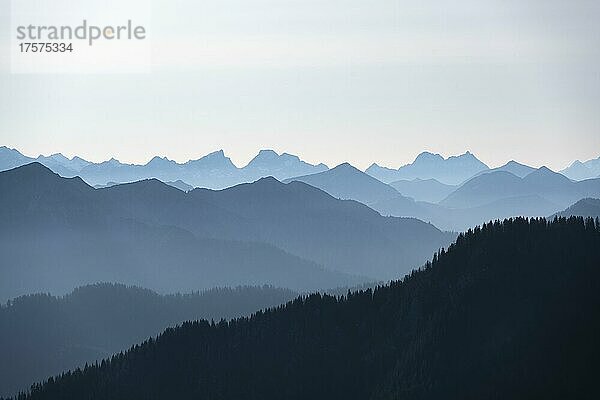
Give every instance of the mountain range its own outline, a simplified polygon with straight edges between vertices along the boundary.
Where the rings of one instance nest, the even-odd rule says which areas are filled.
[[[267,307],[275,307],[292,299],[299,294],[293,291],[266,286],[258,287],[216,288],[205,291],[186,294],[164,295],[142,288],[106,283],[83,286],[61,298],[47,294],[36,294],[19,297],[0,307],[0,352],[3,361],[0,365],[0,396],[8,396],[27,389],[31,383],[52,375],[109,357],[115,353],[126,350],[135,344],[157,335],[166,329],[189,320],[204,319],[217,321],[243,316]]]
[[[213,323],[206,321],[189,322],[101,362],[83,367],[32,386],[31,391],[18,397],[23,400],[80,399],[98,400],[151,399],[327,399],[512,399],[594,399],[599,395],[595,365],[600,354],[600,268],[600,229],[593,221],[580,218],[547,220],[518,218],[484,225],[460,235],[448,250],[436,252],[431,262],[403,279],[378,288],[349,293],[342,297],[317,294],[298,298],[284,306],[254,313],[251,317]]]
[[[513,198],[529,196],[538,196],[546,201],[554,204],[561,209],[585,197],[600,197],[600,179],[596,179],[581,181],[572,181],[563,175],[552,171],[545,167],[540,167],[522,178],[511,173],[502,171],[486,173],[471,179],[443,200],[439,204],[449,208],[469,208],[483,205],[506,198]]]
[[[196,160],[191,160],[181,164],[164,157],[154,157],[145,165],[125,164],[113,158],[100,163],[92,163],[77,157],[69,159],[59,153],[49,156],[41,156],[33,158],[25,156],[16,150],[1,146],[0,151],[0,171],[10,169],[36,161],[46,166],[63,177],[72,177],[79,176],[87,183],[93,186],[104,186],[110,183],[125,183],[154,178],[167,182],[181,181],[185,184],[194,187],[200,187],[218,189],[229,187],[241,183],[254,181],[263,177],[272,176],[280,180],[294,176],[319,172],[329,169],[325,164],[312,165],[299,159],[299,157],[285,153],[278,154],[272,150],[262,150],[243,168],[236,167],[221,149]]]
[[[322,163],[314,165],[301,160],[298,156],[285,153],[279,154],[272,150],[261,150],[245,167],[238,167],[220,150],[194,160],[178,163],[165,157],[154,156],[148,163],[142,165],[122,163],[114,158],[100,163],[93,163],[76,156],[70,159],[59,153],[48,156],[29,157],[5,146],[0,146],[0,171],[7,170],[36,161],[46,166],[63,177],[79,177],[92,186],[103,186],[113,183],[124,183],[153,178],[166,182],[175,182],[180,181],[187,186],[220,189],[243,183],[252,182],[263,177],[272,176],[281,181],[286,179],[319,173],[328,170],[328,166]],[[381,167],[375,163],[366,170],[368,174],[385,183],[391,184],[400,181],[436,181],[443,185],[456,186],[481,173],[503,171],[522,177],[532,172],[534,168],[511,160],[503,166],[491,169],[469,152],[459,155],[445,158],[438,154],[423,152],[417,156],[414,162],[396,169]],[[583,162],[577,160],[568,168],[560,172],[574,180],[579,180],[600,177],[600,158]],[[406,188],[408,192],[403,194],[421,201],[435,202],[439,195],[419,197],[420,190],[416,190],[414,197],[409,193],[411,189]]]
[[[321,173],[288,179],[284,182],[301,181],[321,189],[338,198],[355,200],[365,204],[384,215],[416,218],[432,224],[442,229],[461,231],[490,220],[499,219],[516,216],[548,216],[585,197],[600,197],[600,179],[573,181],[544,167],[535,169],[516,163],[509,163],[503,167],[483,171],[461,185],[455,186],[446,185],[434,180],[397,181],[388,185],[347,164],[343,164],[332,169]],[[508,171],[513,171],[525,176],[520,177]],[[423,201],[419,199],[439,200],[436,202]]]
[[[295,182],[302,182],[320,189],[339,199],[346,199],[355,200],[364,204],[368,205],[375,202],[400,195],[395,189],[370,176],[347,163],[343,163],[331,169],[320,173],[296,177],[285,180],[284,183]]]
[[[537,169],[526,165],[512,160],[499,167],[481,171],[468,179],[471,179],[475,177],[486,173],[497,172],[507,172],[519,177],[522,178],[530,174]]]
[[[570,166],[559,172],[571,179],[576,180],[582,180],[600,177],[600,157],[583,162],[579,160],[574,161]]]
[[[410,218],[383,217],[359,202],[339,200],[318,189],[300,182],[284,184],[272,178],[264,178],[250,184],[242,184],[223,190],[196,189],[186,193],[154,179],[95,190],[79,178],[62,178],[37,162],[0,173],[0,250],[4,266],[0,271],[0,300],[40,291],[66,293],[74,287],[98,281],[119,282],[138,285],[162,292],[188,291],[220,286],[270,284],[297,290],[308,290],[352,285],[365,281],[393,279],[421,264],[433,250],[448,244],[455,237],[429,224]]]
[[[397,169],[393,169],[382,167],[375,163],[370,166],[365,172],[381,181],[385,183],[389,183],[401,180],[428,179],[434,179],[442,183],[449,185],[457,185],[472,177],[478,173],[489,169],[490,168],[468,151],[461,155],[445,158],[441,155],[428,152],[424,152],[418,155],[413,163],[405,165]]]

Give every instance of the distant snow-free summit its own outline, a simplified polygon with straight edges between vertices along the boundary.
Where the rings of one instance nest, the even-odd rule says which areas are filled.
[[[385,183],[389,183],[400,180],[427,179],[435,179],[440,182],[449,185],[458,185],[481,171],[488,170],[489,167],[468,151],[461,155],[445,158],[441,155],[428,152],[424,152],[418,155],[413,163],[405,165],[397,169],[382,167],[375,163],[370,166],[366,171],[370,175]]]

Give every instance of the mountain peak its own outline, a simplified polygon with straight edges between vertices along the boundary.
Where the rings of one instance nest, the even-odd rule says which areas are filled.
[[[349,163],[348,162],[344,162],[331,169],[331,171],[336,171],[348,173],[357,173],[361,175],[365,173],[361,171],[360,170]]]
[[[23,157],[24,157],[23,154],[18,151],[18,150],[10,148],[6,146],[0,146],[0,152],[3,153],[7,154],[16,155]]]
[[[201,158],[226,158],[223,149],[221,149],[212,152]]]
[[[530,176],[548,176],[561,175],[551,170],[547,167],[546,166],[542,166],[531,173]]]
[[[194,165],[200,168],[207,167],[211,169],[216,169],[223,168],[227,171],[238,169],[232,162],[229,157],[227,157],[222,149],[214,151],[200,158],[195,160],[191,160],[187,161],[184,165]]]
[[[571,183],[570,179],[563,175],[559,173],[553,171],[546,166],[542,166],[524,177],[524,180],[530,183],[542,183],[547,184],[551,183],[556,184],[564,183],[569,184]]]
[[[165,156],[161,157],[159,156],[155,156],[145,165],[158,164],[158,165],[165,164],[175,164],[175,161],[170,160]]]
[[[261,185],[273,185],[280,184],[282,183],[275,178],[271,176],[266,176],[268,177],[263,177],[257,180],[255,183]]]
[[[414,163],[418,162],[418,161],[422,162],[423,161],[444,161],[444,159],[440,154],[428,152],[429,151],[425,151],[421,153],[415,158]]]
[[[266,158],[275,158],[279,157],[279,154],[273,150],[271,149],[261,149],[257,155],[257,157]]]
[[[42,174],[50,176],[58,176],[53,171],[38,161],[36,161],[11,169],[14,173],[29,174]]]

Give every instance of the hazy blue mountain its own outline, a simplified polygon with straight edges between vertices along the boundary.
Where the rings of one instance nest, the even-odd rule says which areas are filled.
[[[136,172],[136,167],[140,167],[132,164],[124,164],[112,157],[111,159],[100,163],[93,163],[83,168],[80,172],[80,176],[90,185],[103,185],[109,182],[128,182],[138,180],[138,175]]]
[[[195,202],[211,205],[243,217],[245,222],[231,226],[223,218],[208,227],[191,222],[189,218],[181,222],[185,228],[202,235],[219,233],[225,237],[243,239],[247,237],[269,243],[303,258],[315,261],[329,269],[383,280],[402,275],[424,260],[428,251],[451,241],[454,235],[441,232],[433,226],[411,218],[385,218],[363,204],[354,201],[338,200],[325,192],[302,182],[294,181],[287,184],[280,183],[273,178],[264,178],[252,184],[243,184],[220,191],[196,189],[188,194]]]
[[[219,323],[200,321],[183,324],[109,359],[36,384],[20,400],[88,399],[93,400],[149,399],[294,400],[369,399],[378,400],[493,399],[598,399],[597,367],[600,344],[600,228],[593,221],[580,218],[549,220],[519,218],[489,223],[460,235],[450,249],[437,252],[428,264],[399,281],[339,297],[317,294],[298,298],[281,307],[257,312],[252,316]]]
[[[573,182],[561,174],[552,171],[545,167],[541,167],[523,178],[514,175],[508,172],[499,171],[483,174],[472,179],[464,184],[439,204],[449,208],[470,208],[484,205],[504,198],[530,196],[538,196],[557,206],[557,211],[583,198],[600,196],[600,179],[594,179],[578,182]]]
[[[593,178],[600,177],[600,157],[590,160],[583,162],[577,160],[573,162],[570,166],[559,172],[571,179],[576,180],[583,180]]]
[[[577,182],[573,182],[561,175],[543,167],[522,178],[502,170],[483,173],[468,181],[437,204],[420,201],[415,202],[405,198],[390,198],[369,205],[383,215],[404,216],[411,216],[433,224],[441,229],[461,231],[490,220],[519,216],[539,217],[552,214],[581,198],[600,194],[600,180],[596,179]]]
[[[23,155],[18,150],[9,148],[5,146],[0,146],[0,171],[11,169],[16,167],[30,163],[34,161],[34,159]]]
[[[301,160],[297,156],[286,153],[280,155],[272,150],[261,150],[255,158],[242,168],[236,167],[229,158],[225,156],[223,150],[219,150],[195,160],[190,160],[181,164],[167,158],[155,156],[147,163],[142,165],[122,163],[114,158],[100,163],[91,163],[79,157],[74,157],[70,159],[59,153],[48,156],[39,155],[36,159],[22,155],[19,151],[2,146],[0,150],[0,171],[6,170],[37,161],[64,177],[80,176],[87,183],[95,187],[103,187],[110,183],[127,183],[147,179],[155,178],[165,182],[173,182],[182,181],[194,187],[221,189],[241,183],[252,182],[263,177],[272,176],[280,180],[295,176],[316,173],[325,171],[329,168],[324,164],[313,165]]]
[[[543,168],[522,179],[508,172],[500,171],[486,173],[473,179],[454,191],[440,204],[423,201],[417,201],[412,197],[407,197],[390,190],[391,185],[386,185],[347,164],[343,164],[323,173],[294,178],[285,182],[298,180],[319,188],[338,198],[348,198],[362,202],[385,216],[408,217],[416,218],[434,225],[443,230],[461,231],[490,220],[516,216],[546,216],[561,209],[560,203],[580,195],[585,190],[571,190],[572,182],[563,176]],[[434,181],[402,181],[403,186],[415,190],[427,185],[448,191],[453,187]],[[590,182],[596,189],[600,190],[596,182]],[[581,182],[580,187],[588,183]]]
[[[94,190],[79,178],[61,178],[40,164],[34,163],[0,173],[0,252],[1,256],[0,281],[0,300],[28,293],[43,291],[64,293],[76,286],[99,281],[113,281],[139,285],[163,292],[187,291],[218,286],[270,284],[294,289],[325,288],[356,283],[361,280],[342,273],[328,271],[316,263],[290,254],[267,243],[223,239],[196,235],[185,229],[182,222],[197,224],[212,235],[239,229],[244,226],[242,218],[232,213],[223,212],[219,207],[190,201],[186,193],[155,180]],[[145,214],[145,219],[135,219],[133,214]],[[253,237],[247,232],[240,236]],[[147,202],[137,202],[138,197]]]
[[[301,290],[353,284],[366,279],[377,280],[401,276],[423,260],[432,250],[448,244],[454,236],[442,232],[433,226],[414,219],[386,218],[360,203],[338,200],[320,190],[299,182],[284,184],[269,178],[219,191],[196,189],[186,193],[154,179],[94,190],[79,178],[64,179],[39,164],[35,163],[0,173],[0,249],[5,267],[0,272],[0,299],[47,289],[60,294],[72,287],[96,281],[115,281],[139,285],[164,292],[191,290],[215,286],[264,283]]]
[[[367,205],[385,199],[399,196],[399,193],[392,187],[370,176],[347,163],[343,163],[327,171],[315,174],[295,177],[283,181],[288,182],[294,181],[303,182],[323,190],[333,196],[340,199],[348,199],[355,200]]]
[[[229,157],[226,157],[223,150],[219,150],[204,156],[199,159],[188,161],[182,165],[182,173],[177,177],[171,177],[170,181],[180,179],[190,184],[195,187],[204,187],[216,189],[220,189],[234,185],[240,182],[240,176],[241,172],[233,163]]]
[[[371,204],[371,207],[385,216],[412,217],[431,223],[440,229],[454,231],[464,231],[474,226],[493,220],[519,216],[537,217],[550,215],[558,209],[557,205],[537,195],[510,197],[498,199],[485,204],[469,208],[454,209],[445,207],[438,204],[423,202],[405,198],[394,198]]]
[[[446,159],[440,155],[427,152],[420,153],[413,163],[401,167],[396,170],[388,168],[382,167],[376,164],[371,165],[365,172],[385,183],[389,183],[400,180],[427,179],[435,179],[442,183],[450,185],[458,185],[481,171],[489,169],[489,167],[478,159],[468,151],[461,155],[449,157]]]
[[[389,185],[396,189],[398,192],[404,196],[410,197],[417,201],[423,201],[432,203],[436,203],[444,199],[458,187],[457,185],[446,185],[434,179],[421,179],[417,178],[412,180],[401,180],[390,183]]]
[[[59,153],[48,156],[39,155],[36,159],[24,155],[15,149],[11,149],[5,146],[0,146],[0,171],[11,169],[20,166],[36,161],[46,166],[62,176],[67,177],[74,177],[84,167],[90,164],[88,161],[84,160],[77,156],[70,159]]]
[[[451,208],[469,208],[490,203],[501,198],[514,197],[521,195],[524,189],[522,179],[511,173],[502,171],[486,173],[471,179],[462,185],[455,191],[439,203],[442,205]]]
[[[580,216],[585,217],[600,218],[600,199],[596,198],[586,198],[580,200],[563,211],[556,214],[556,215],[565,217],[572,216]]]
[[[48,156],[39,155],[36,160],[60,175],[66,177],[72,177],[77,175],[85,167],[91,164],[91,163],[81,158],[76,156],[70,159],[59,153]]]
[[[281,181],[282,180],[292,177],[317,173],[328,170],[328,167],[324,164],[313,165],[303,161],[297,156],[286,153],[278,154],[272,150],[260,150],[258,154],[243,168],[243,173],[247,181],[250,182],[265,177],[271,176]]]
[[[503,172],[508,172],[514,175],[522,178],[528,175],[536,170],[536,169],[527,165],[519,163],[513,160],[512,160],[507,163],[499,167],[487,170],[481,171],[474,176],[478,176],[485,173],[502,171]]]
[[[330,269],[378,279],[386,279],[403,274],[416,264],[422,262],[427,253],[452,239],[452,235],[445,234],[432,226],[413,219],[383,218],[376,212],[360,203],[336,199],[323,191],[301,182],[281,183],[273,178],[264,178],[251,184],[242,184],[223,190],[194,189],[187,194],[170,189],[156,180],[116,186],[98,191],[99,195],[121,205],[122,213],[128,218],[153,224],[178,226],[201,237],[242,241],[258,241],[268,243],[305,259],[312,260]]]
[[[87,182],[93,185],[103,185],[110,181],[125,183],[154,178],[167,182],[181,180],[195,187],[201,187],[215,189],[221,189],[241,183],[251,182],[264,177],[271,176],[282,179],[298,175],[320,172],[328,169],[324,164],[312,165],[301,160],[296,156],[285,153],[279,155],[271,150],[261,150],[255,158],[246,166],[242,168],[236,167],[224,153],[222,149],[209,154],[197,160],[191,160],[181,164],[163,157],[155,157],[144,165],[123,164],[114,159],[98,164],[93,164],[83,168],[80,172],[81,177]]]
[[[0,396],[7,396],[29,388],[31,383],[87,363],[93,363],[158,334],[168,327],[191,320],[204,319],[218,321],[243,316],[267,307],[275,307],[297,297],[297,292],[267,286],[255,287],[220,288],[181,295],[161,295],[146,289],[114,284],[96,284],[78,288],[64,297],[57,297],[46,294],[38,294],[19,297],[0,307],[0,352],[3,361],[0,365]]]
[[[194,187],[181,180],[176,180],[178,181],[169,181],[163,182],[167,185],[176,188],[185,192],[186,192],[190,191],[194,189]],[[107,182],[106,184],[102,185],[99,184],[92,186],[96,189],[101,189],[110,187],[118,185],[120,185],[123,183],[111,182]]]

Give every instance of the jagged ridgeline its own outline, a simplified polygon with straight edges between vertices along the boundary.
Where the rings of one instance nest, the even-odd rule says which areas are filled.
[[[436,254],[430,263],[401,280],[385,286],[337,297],[317,294],[299,298],[283,306],[229,322],[213,324],[204,321],[184,324],[110,359],[34,386],[22,399],[385,399],[598,398],[600,394],[596,382],[600,352],[600,230],[597,220],[578,218],[547,220],[518,218],[484,225],[459,236],[455,244]]]

